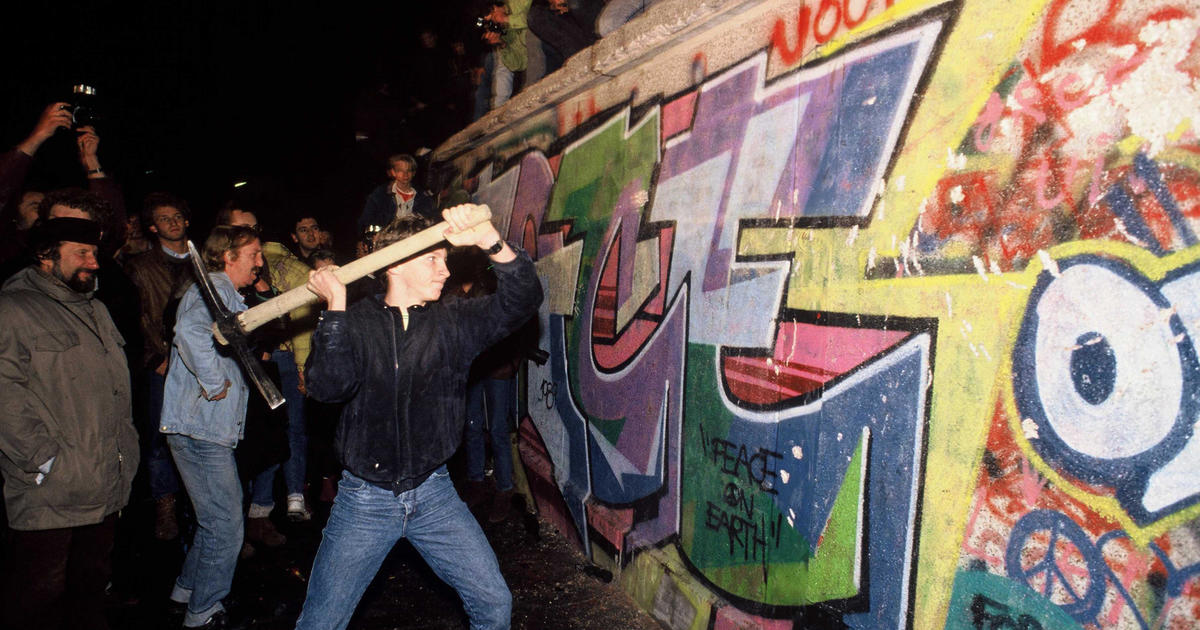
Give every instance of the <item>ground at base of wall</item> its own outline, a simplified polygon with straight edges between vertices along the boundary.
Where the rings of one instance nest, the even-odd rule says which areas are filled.
[[[496,524],[488,524],[486,509],[480,515],[484,531],[491,542],[514,597],[513,629],[529,630],[657,630],[662,628],[602,571],[593,570],[585,557],[552,527],[526,512],[521,497],[516,497],[509,520]],[[281,630],[293,628],[304,598],[307,580],[329,507],[315,502],[311,522],[289,523],[278,508],[272,519],[289,541],[278,549],[257,548],[253,557],[240,561],[229,601],[232,614],[248,621],[250,629]],[[165,601],[184,554],[179,541],[155,541],[147,528],[153,524],[153,503],[146,502],[128,507],[122,519],[128,524],[115,556],[109,619],[112,630],[136,630],[171,627]],[[435,577],[409,544],[402,542],[393,550],[361,602],[349,630],[391,630],[397,628],[419,628],[431,630],[467,629],[467,621],[456,594]]]

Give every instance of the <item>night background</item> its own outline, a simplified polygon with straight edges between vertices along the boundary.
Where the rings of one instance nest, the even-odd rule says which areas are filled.
[[[351,225],[371,187],[387,179],[382,161],[390,154],[434,147],[469,121],[468,66],[477,63],[479,45],[469,0],[441,0],[435,3],[187,2],[94,3],[83,7],[25,5],[22,19],[4,19],[0,40],[8,68],[0,76],[0,144],[11,148],[32,130],[42,109],[50,102],[70,99],[71,85],[83,83],[96,87],[101,165],[124,188],[129,212],[137,211],[146,192],[162,190],[182,196],[192,206],[192,236],[202,236],[217,205],[233,197],[257,211],[270,239],[283,237],[286,219],[299,211],[314,212],[334,233],[338,250],[345,251],[352,238]],[[32,188],[45,190],[84,183],[71,133],[61,132],[39,149],[28,182]],[[435,51],[421,50],[418,33],[426,27],[439,35]],[[448,51],[455,40],[466,44],[466,54],[456,57]],[[422,111],[412,109],[418,98],[435,101]],[[376,89],[385,80],[390,88],[385,96]],[[367,131],[368,139],[355,141],[356,132]]]

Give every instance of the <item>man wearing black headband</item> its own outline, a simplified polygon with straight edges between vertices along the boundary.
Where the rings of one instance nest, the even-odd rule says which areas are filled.
[[[5,499],[11,533],[6,545],[9,563],[4,574],[0,611],[6,628],[104,628],[103,596],[111,571],[111,554],[117,513],[128,501],[133,477],[139,462],[138,440],[131,422],[130,386],[122,339],[104,305],[93,297],[101,225],[84,218],[62,217],[43,221],[29,235],[35,262],[12,277],[0,291],[0,436],[0,468],[5,480]]]

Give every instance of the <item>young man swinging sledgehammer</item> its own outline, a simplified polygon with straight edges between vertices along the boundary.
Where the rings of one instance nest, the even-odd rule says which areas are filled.
[[[465,386],[470,365],[477,354],[508,335],[536,312],[544,295],[529,256],[507,245],[489,221],[470,228],[470,209],[459,205],[442,213],[449,226],[444,237],[453,246],[475,246],[488,253],[499,281],[496,293],[480,298],[439,302],[447,276],[445,244],[439,244],[385,269],[386,292],[346,308],[346,289],[331,267],[311,273],[308,288],[327,303],[315,331],[306,373],[309,396],[324,402],[345,402],[334,445],[345,469],[315,562],[297,629],[343,629],[388,552],[401,537],[407,537],[437,575],[458,591],[473,629],[500,629],[510,627],[511,596],[486,537],[452,485],[445,464],[460,444],[463,435]],[[377,235],[377,249],[426,229],[431,223],[420,215],[397,219]]]

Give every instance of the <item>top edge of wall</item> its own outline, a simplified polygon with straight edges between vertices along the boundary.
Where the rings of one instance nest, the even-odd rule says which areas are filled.
[[[558,102],[609,80],[628,68],[646,60],[675,43],[682,37],[705,31],[721,24],[718,16],[734,14],[765,3],[770,0],[662,0],[652,5],[641,15],[566,61],[560,69],[514,95],[508,102],[456,133],[436,148],[433,157],[436,162],[445,161],[479,143],[484,142],[513,123],[553,106]]]

